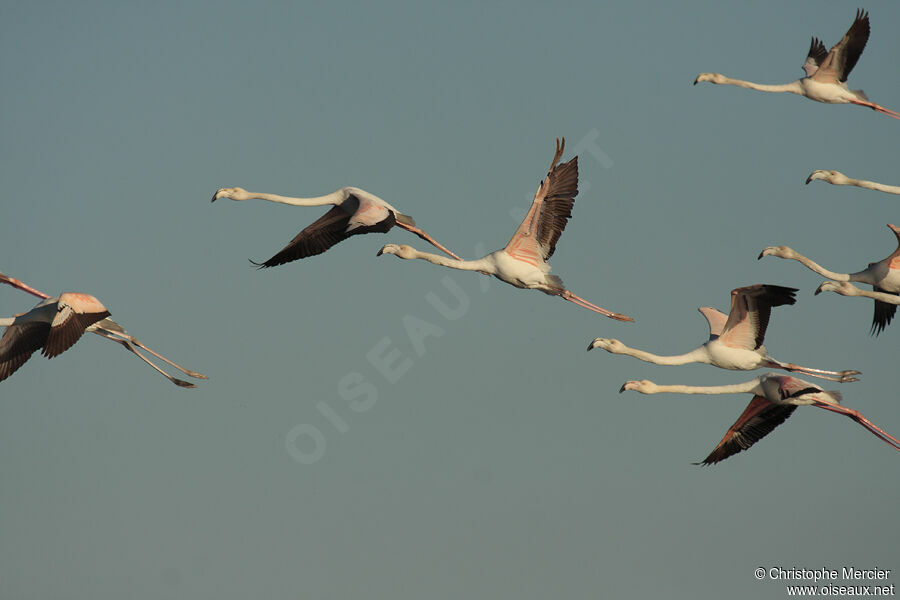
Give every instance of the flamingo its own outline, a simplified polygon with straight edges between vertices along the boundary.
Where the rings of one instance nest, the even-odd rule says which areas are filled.
[[[726,77],[718,73],[700,73],[694,81],[695,86],[698,82],[707,81],[716,84],[734,85],[765,92],[790,92],[822,103],[841,104],[850,103],[867,107],[892,117],[900,119],[900,114],[870,101],[862,90],[850,90],[845,83],[863,50],[870,34],[869,18],[866,11],[858,9],[855,20],[843,38],[827,52],[823,43],[814,36],[811,41],[809,52],[803,67],[807,77],[782,85],[765,85]]]
[[[825,281],[814,292],[815,296],[824,291],[831,291],[844,296],[855,296],[871,298],[886,304],[895,305],[900,305],[900,295],[896,295],[888,293],[867,291],[859,288],[848,282],[843,282]]]
[[[320,218],[297,234],[283,249],[263,263],[253,263],[262,268],[272,267],[322,253],[338,243],[354,235],[377,232],[385,233],[396,225],[415,234],[455,259],[459,260],[458,256],[439,243],[423,230],[417,227],[412,217],[401,213],[394,207],[375,195],[355,187],[344,187],[324,196],[309,198],[295,198],[274,194],[249,192],[239,187],[220,189],[212,196],[211,203],[220,198],[227,198],[237,201],[260,199],[295,206],[313,206],[334,205],[331,209]]]
[[[84,332],[91,332],[118,343],[138,357],[179,387],[194,388],[195,384],[171,376],[137,351],[135,345],[189,376],[200,379],[209,379],[205,375],[184,368],[151,349],[126,332],[123,327],[111,319],[105,306],[93,296],[71,292],[52,297],[0,272],[0,283],[8,284],[42,299],[31,311],[8,319],[0,319],[0,326],[7,326],[0,341],[0,381],[7,378],[25,362],[35,350],[42,348],[42,355],[52,358],[75,344]]]
[[[861,373],[855,370],[836,371],[825,371],[782,362],[770,357],[763,343],[772,307],[795,304],[796,289],[774,285],[758,284],[732,290],[730,314],[726,315],[712,307],[702,307],[697,310],[708,320],[710,332],[709,341],[684,355],[662,356],[629,347],[615,339],[595,338],[586,349],[600,348],[614,354],[628,355],[647,362],[664,365],[680,365],[690,363],[706,363],[723,369],[740,370],[751,370],[759,368],[775,368],[793,372],[798,372],[828,380],[844,382],[858,381],[854,376]]]
[[[822,180],[834,185],[848,185],[900,195],[900,186],[892,186],[866,180],[855,179],[848,177],[839,171],[831,170],[816,170],[811,173],[806,181],[806,185],[815,180]]]
[[[836,391],[826,391],[812,383],[790,376],[769,373],[746,382],[732,385],[710,386],[659,385],[647,380],[626,382],[620,389],[620,393],[626,390],[633,390],[645,394],[671,393],[692,394],[714,394],[751,393],[755,396],[712,452],[702,461],[696,464],[708,465],[717,463],[733,455],[749,448],[786,420],[799,405],[810,405],[847,416],[863,426],[883,441],[900,451],[900,441],[873,424],[856,410],[849,409],[841,405],[841,394]]]
[[[891,255],[880,261],[869,264],[867,268],[861,271],[853,273],[838,273],[830,271],[821,266],[787,246],[766,247],[759,255],[758,259],[770,255],[782,258],[796,260],[815,272],[829,279],[842,282],[853,281],[872,285],[876,292],[885,293],[896,295],[900,292],[900,228],[893,225],[887,224],[897,238],[898,246]],[[884,302],[876,298],[871,333],[877,335],[886,328],[893,318],[896,310],[895,304]]]
[[[491,275],[513,286],[524,289],[537,289],[549,295],[558,296],[577,305],[621,321],[634,321],[631,317],[609,311],[593,304],[566,289],[560,277],[549,274],[550,266],[547,262],[554,252],[558,241],[567,224],[578,190],[578,173],[577,156],[562,165],[558,164],[564,150],[565,140],[556,139],[556,152],[546,178],[541,181],[529,211],[509,242],[504,248],[476,260],[451,260],[435,254],[421,252],[407,245],[386,244],[376,255],[393,254],[402,259],[421,259],[439,265],[459,270],[478,271],[486,275]]]

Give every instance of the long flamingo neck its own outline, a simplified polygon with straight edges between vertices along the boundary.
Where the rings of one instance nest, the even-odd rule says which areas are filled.
[[[851,179],[849,184],[864,188],[888,193],[900,195],[900,186],[892,186],[866,180],[859,180]]]
[[[670,393],[711,395],[741,393],[752,392],[760,394],[761,390],[758,379],[755,379],[750,381],[737,384],[717,386],[698,386],[676,385],[658,385],[654,391],[648,393]]]
[[[725,84],[738,86],[763,92],[779,93],[784,92],[803,95],[803,91],[799,81],[794,81],[787,84],[770,85],[757,83],[736,79],[729,78],[725,77],[722,83]]]
[[[796,260],[815,272],[829,279],[836,281],[862,281],[857,279],[852,279],[853,275],[858,275],[858,273],[853,274],[837,273],[826,269],[809,258],[798,253],[793,259]]]
[[[659,355],[633,348],[627,347],[614,353],[628,355],[643,361],[661,365],[681,365],[698,362],[709,363],[707,352],[703,352],[703,348],[699,348],[687,353],[679,355]]]
[[[483,259],[472,260],[470,261],[454,259],[440,255],[416,250],[413,258],[425,260],[431,263],[450,268],[459,270],[472,271],[482,271],[492,273],[495,271],[489,263]]]
[[[342,199],[342,192],[339,190],[330,194],[317,197],[305,198],[289,197],[276,194],[248,192],[253,198],[295,206],[318,206],[334,204]]]
[[[887,304],[900,305],[900,296],[881,292],[877,292],[866,290],[864,290],[854,287],[854,291],[850,291],[842,290],[843,295],[864,297],[879,301]]]

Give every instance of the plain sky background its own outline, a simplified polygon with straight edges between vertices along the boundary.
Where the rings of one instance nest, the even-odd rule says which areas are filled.
[[[0,8],[0,179],[3,183],[0,269],[52,294],[76,290],[97,295],[132,335],[209,378],[194,390],[178,389],[117,346],[90,335],[52,362],[37,355],[0,387],[0,597],[26,599],[305,598],[784,598],[783,583],[754,580],[755,567],[886,568],[900,585],[900,456],[851,420],[805,407],[756,446],[711,468],[692,466],[713,448],[751,397],[617,394],[628,378],[700,385],[742,382],[762,372],[723,372],[705,365],[663,367],[584,348],[598,335],[661,354],[685,353],[707,339],[698,306],[728,309],[730,289],[759,282],[800,287],[796,306],[775,309],[766,341],[772,356],[816,368],[863,370],[863,381],[839,386],[847,404],[899,436],[898,323],[870,338],[871,301],[812,292],[823,279],[795,262],[755,256],[767,245],[788,244],[835,271],[856,271],[897,247],[885,223],[900,223],[897,196],[803,181],[816,168],[899,185],[900,123],[864,109],[691,81],[703,70],[770,84],[799,78],[811,34],[834,45],[853,21],[856,5],[844,2],[616,3],[3,2]],[[219,186],[311,197],[353,184],[387,199],[457,253],[472,259],[506,244],[549,164],[557,135],[580,157],[581,193],[553,260],[554,269],[578,295],[637,320],[618,323],[557,299],[465,273],[375,254],[386,242],[428,246],[402,230],[352,238],[320,256],[259,272],[246,261],[270,257],[325,209],[286,207],[263,202],[208,202]],[[872,36],[849,82],[888,108],[900,109],[900,6],[871,1]],[[3,316],[29,309],[36,300],[5,286],[0,292]],[[405,373],[387,379],[372,352]],[[435,299],[460,309],[446,318]]]

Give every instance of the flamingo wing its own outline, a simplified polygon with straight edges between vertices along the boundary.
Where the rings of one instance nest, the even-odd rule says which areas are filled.
[[[352,216],[341,206],[335,206],[313,223],[308,226],[299,233],[282,249],[269,259],[262,263],[253,263],[262,268],[273,267],[300,259],[320,254],[359,231],[348,232],[347,228]]]
[[[55,357],[68,349],[78,341],[88,327],[110,316],[109,312],[95,297],[84,294],[63,293],[60,297],[57,307],[57,313],[53,319],[42,353],[47,358]]]
[[[854,22],[839,42],[832,47],[818,69],[813,75],[813,79],[823,82],[845,82],[858,60],[866,45],[870,32],[868,13],[864,10],[858,9]]]
[[[756,349],[763,345],[765,335],[772,307],[796,303],[795,295],[798,289],[768,284],[756,284],[732,290],[732,298],[731,309],[720,338],[727,346],[751,349]]]
[[[5,380],[27,361],[34,352],[44,346],[50,330],[50,322],[43,320],[29,320],[18,318],[11,325],[7,327],[0,339],[0,381]]]
[[[566,144],[564,138],[561,145],[557,139],[557,150],[547,176],[540,184],[528,213],[505,248],[506,252],[514,258],[536,266],[548,260],[553,255],[557,243],[568,222],[578,190],[578,167],[577,156],[562,165],[557,165]]]
[[[871,332],[872,335],[879,335],[891,322],[896,312],[898,306],[876,300],[874,302],[874,311]],[[873,286],[874,291],[896,295],[900,295],[896,292],[892,292],[884,289],[877,286]]]
[[[710,340],[719,337],[722,333],[728,318],[728,316],[712,307],[701,307],[697,310],[705,317],[708,322],[710,331]]]
[[[725,435],[713,451],[701,462],[696,464],[708,465],[717,463],[735,454],[748,449],[758,441],[767,435],[790,416],[798,406],[790,404],[774,404],[762,396],[755,396],[737,420],[728,430]]]
[[[827,56],[828,52],[822,41],[815,37],[812,37],[808,55],[803,65],[803,67],[808,77],[812,77]]]

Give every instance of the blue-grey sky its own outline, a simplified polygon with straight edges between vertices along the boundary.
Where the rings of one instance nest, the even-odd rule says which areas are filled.
[[[851,24],[856,6],[845,2],[691,3],[574,3],[6,2],[0,5],[0,169],[4,198],[0,230],[0,269],[48,292],[81,291],[97,295],[128,330],[153,348],[211,377],[194,391],[176,388],[120,348],[91,335],[52,362],[37,356],[0,386],[0,598],[370,598],[785,598],[784,582],[754,580],[754,568],[889,568],[900,583],[900,457],[850,419],[805,407],[751,450],[710,468],[696,467],[743,409],[750,397],[617,394],[628,378],[701,385],[741,382],[756,375],[704,366],[663,367],[584,348],[593,337],[611,337],[656,353],[683,353],[707,339],[698,306],[728,307],[731,288],[760,282],[800,287],[797,305],[775,309],[766,342],[774,357],[824,369],[860,368],[863,381],[839,386],[847,403],[893,434],[900,434],[896,323],[878,338],[868,336],[872,302],[812,292],[822,279],[793,261],[755,258],[764,246],[786,243],[836,271],[857,271],[896,248],[886,223],[900,223],[895,196],[803,182],[812,169],[838,169],[852,176],[899,184],[900,123],[864,109],[691,81],[703,70],[770,84],[799,78],[811,34],[833,45]],[[505,245],[549,163],[556,135],[580,156],[581,192],[552,264],[572,290],[603,307],[634,316],[636,323],[618,323],[554,298],[464,273],[374,254],[387,241],[427,246],[404,231],[354,237],[318,257],[259,272],[246,259],[266,259],[325,210],[209,199],[223,185],[304,197],[356,185],[391,202],[468,259]],[[870,1],[872,35],[849,83],[888,108],[900,109],[900,6]],[[34,299],[10,288],[0,290],[3,316],[29,309]]]

